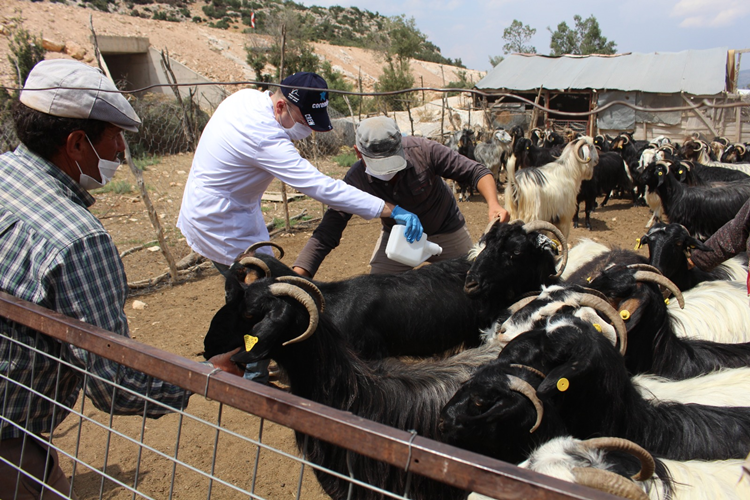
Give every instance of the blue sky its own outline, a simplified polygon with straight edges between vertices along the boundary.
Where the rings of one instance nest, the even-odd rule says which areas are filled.
[[[444,56],[454,59],[461,58],[464,64],[471,69],[490,70],[489,56],[502,55],[502,32],[515,18],[538,31],[529,43],[536,47],[537,53],[549,54],[550,33],[547,26],[554,31],[560,22],[565,21],[570,28],[574,26],[573,17],[576,13],[585,19],[593,14],[599,22],[603,36],[616,42],[618,52],[673,52],[690,49],[725,47],[737,49],[750,48],[750,0],[625,0],[616,2],[586,1],[565,2],[561,1],[478,0],[470,1],[450,0],[356,1],[314,1],[302,0],[302,4],[328,7],[333,5],[352,6],[389,16],[404,14],[415,19],[417,27],[435,44],[440,47]],[[750,53],[743,57],[742,67],[750,69]]]

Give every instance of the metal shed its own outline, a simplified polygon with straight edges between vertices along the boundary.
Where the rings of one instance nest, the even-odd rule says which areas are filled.
[[[487,95],[485,105],[489,105],[496,125],[505,127],[521,124],[527,129],[537,127],[571,128],[590,134],[629,131],[642,138],[664,135],[680,140],[692,132],[699,132],[711,137],[722,135],[741,141],[743,121],[748,122],[747,107],[709,108],[694,109],[704,99],[713,104],[738,103],[742,98],[736,88],[740,57],[746,50],[731,50],[722,47],[706,50],[689,50],[678,52],[630,53],[611,55],[568,55],[557,57],[533,54],[513,54],[508,56],[476,84],[476,88]],[[626,105],[616,105],[586,116],[589,111],[599,108],[612,101],[621,101],[653,111],[638,110]],[[506,94],[521,96],[549,109],[543,112]],[[660,109],[677,107],[690,108],[682,111],[659,111]],[[565,113],[580,113],[576,117]]]

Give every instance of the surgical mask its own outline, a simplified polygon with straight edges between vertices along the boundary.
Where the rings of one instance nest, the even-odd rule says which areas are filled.
[[[120,165],[120,161],[112,161],[101,158],[88,137],[87,135],[86,137],[88,141],[95,153],[98,159],[98,168],[102,181],[100,182],[88,175],[83,173],[80,165],[76,162],[80,172],[79,181],[79,185],[86,190],[91,190],[103,187],[105,185],[114,177],[116,171]]]
[[[293,126],[289,128],[283,126],[279,120],[279,123],[293,141],[302,140],[310,136],[313,130],[309,127],[296,121],[292,116],[287,104],[287,112],[294,122]]]
[[[386,174],[375,174],[371,172],[366,168],[366,173],[372,177],[384,181],[389,181],[395,177],[395,175],[399,172],[395,172]]]

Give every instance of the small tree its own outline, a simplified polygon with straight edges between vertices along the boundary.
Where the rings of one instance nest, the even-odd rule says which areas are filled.
[[[493,67],[497,66],[498,64],[504,60],[504,56],[498,55],[496,56],[489,56],[489,61]]]
[[[353,91],[353,85],[345,80],[342,73],[334,69],[329,61],[322,61],[320,74],[326,81],[329,89],[349,91]],[[343,95],[339,93],[329,92],[329,106],[339,112],[345,115],[349,114],[349,109]],[[362,96],[351,95],[347,97],[353,109],[358,107]]]
[[[590,54],[614,54],[616,51],[616,43],[613,41],[608,41],[606,37],[603,37],[597,19],[592,15],[584,21],[580,15],[574,15],[575,29],[570,29],[565,22],[561,22],[554,33],[548,26],[551,36],[550,46],[551,50],[551,55],[558,56],[565,54],[585,55]]]
[[[504,29],[503,34],[503,38],[506,42],[503,46],[503,50],[505,54],[514,53],[536,53],[535,47],[530,45],[526,45],[536,32],[536,28],[532,28],[528,25],[524,25],[519,21],[514,19],[510,26]]]
[[[375,87],[377,92],[386,92],[406,89],[414,87],[414,78],[410,70],[410,60],[421,48],[426,38],[415,26],[415,22],[413,18],[408,19],[403,15],[390,18],[389,26],[387,30],[388,35],[387,39],[388,43],[383,52],[386,64],[383,68],[383,73]],[[394,110],[405,110],[404,101],[411,98],[407,95],[395,95],[382,98]]]
[[[8,59],[14,71],[14,79],[18,87],[22,87],[32,68],[39,62],[43,60],[46,52],[42,45],[42,42],[40,38],[30,34],[29,31],[22,27],[20,18],[14,18],[15,23],[15,27],[10,30],[9,39],[9,48],[10,52]]]

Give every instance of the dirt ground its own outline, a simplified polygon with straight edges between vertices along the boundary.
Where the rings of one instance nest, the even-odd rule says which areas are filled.
[[[224,304],[223,278],[212,268],[185,283],[134,293],[125,305],[133,339],[201,362],[202,340],[213,315]],[[191,252],[175,225],[192,155],[164,157],[158,164],[148,166],[144,175],[149,194],[156,207],[172,253],[177,260]],[[126,194],[107,193],[98,195],[93,210],[112,235],[120,253],[155,240],[154,230],[136,190]],[[571,235],[573,245],[579,238],[591,238],[604,244],[633,248],[635,239],[643,234],[649,214],[648,208],[633,208],[628,200],[613,199],[606,206],[595,211],[592,218],[593,230],[573,229]],[[369,258],[379,233],[379,220],[367,221],[355,216],[347,228],[341,244],[324,262],[316,279],[335,280],[367,272]],[[256,490],[267,499],[294,498],[300,466],[280,456],[268,454],[260,462],[260,478]],[[290,214],[294,216],[305,210],[312,219],[304,228],[276,235],[273,240],[283,246],[286,252],[283,262],[290,265],[311,234],[323,208],[319,202],[305,198],[290,203]],[[168,267],[161,252],[143,249],[123,257],[129,282],[151,278],[163,273]],[[230,445],[228,453],[219,457],[216,471],[236,484],[247,484],[252,469],[254,450],[235,450]],[[185,431],[179,457],[186,462],[207,465],[213,444],[213,432]],[[147,458],[141,466],[141,484],[148,485],[149,494],[156,498],[167,497],[170,466],[157,458]],[[170,415],[147,423],[148,444],[171,455],[174,445],[177,416]],[[119,439],[109,452],[109,473],[119,473],[125,483],[134,479],[136,448]],[[486,205],[478,195],[460,205],[474,240],[478,239],[487,223]],[[207,482],[178,469],[175,498],[194,500],[205,498]],[[293,432],[286,428],[266,423],[263,441],[296,456]],[[93,464],[102,460],[104,433],[83,432],[80,442],[82,452]],[[76,491],[80,498],[98,498],[101,484],[96,474],[78,469]],[[248,425],[255,429],[259,423],[256,418],[229,409],[222,417],[223,426],[248,432]],[[194,395],[188,409],[194,414],[215,422],[219,404]],[[73,446],[77,438],[77,419],[69,418],[62,424],[55,441],[64,446]],[[115,417],[114,426],[132,436],[139,436],[141,418]],[[326,498],[310,474],[305,474],[303,498],[320,499]],[[329,160],[323,160],[317,166],[328,175],[341,178],[346,169]],[[132,493],[106,482],[104,498],[129,498]],[[282,203],[265,203],[267,221],[284,216]],[[129,169],[123,166],[114,180],[134,183]],[[213,498],[239,498],[216,485]],[[105,423],[108,416],[89,407],[87,413]],[[145,309],[133,309],[134,300],[145,302]],[[268,191],[280,191],[280,186],[275,181]],[[246,454],[241,461],[236,459],[237,453]]]

